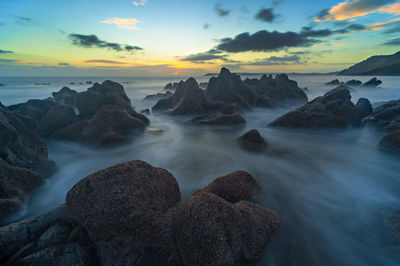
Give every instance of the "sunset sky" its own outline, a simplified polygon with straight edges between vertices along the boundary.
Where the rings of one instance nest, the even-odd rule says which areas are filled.
[[[351,0],[347,1],[327,0],[245,0],[205,0],[199,1],[177,0],[84,0],[57,1],[53,0],[0,0],[0,76],[13,75],[119,75],[142,76],[200,75],[218,70],[222,66],[241,72],[326,72],[340,70],[371,56],[379,54],[391,54],[400,50],[400,2],[392,0]]]

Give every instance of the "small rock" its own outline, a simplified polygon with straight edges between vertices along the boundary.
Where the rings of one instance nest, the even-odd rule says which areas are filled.
[[[265,140],[256,129],[252,129],[240,137],[238,140],[239,143],[244,149],[252,151],[265,151],[268,146],[268,144]]]

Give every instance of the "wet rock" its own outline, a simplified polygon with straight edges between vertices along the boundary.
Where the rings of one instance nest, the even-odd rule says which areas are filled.
[[[213,182],[203,189],[205,191],[216,195],[232,203],[238,202],[242,200],[255,200],[259,192],[259,187],[256,181],[252,175],[244,171],[236,171],[221,177],[216,178]]]
[[[348,81],[343,84],[350,87],[358,87],[363,83],[359,80],[353,80],[355,79]]]
[[[12,166],[0,158],[0,220],[15,212],[19,210],[22,206],[28,193],[32,192],[36,188],[40,186],[44,181],[43,177],[39,174],[25,168],[15,167]]]
[[[173,83],[168,83],[164,88],[164,90],[176,90],[180,83],[181,82],[175,82]]]
[[[48,228],[40,237],[37,242],[37,246],[38,250],[40,250],[44,249],[65,243],[71,231],[71,228],[64,224],[58,223]]]
[[[334,86],[343,85],[344,83],[339,81],[338,79],[335,79],[329,82],[325,83],[326,86]]]
[[[375,88],[382,84],[383,82],[380,80],[379,80],[375,77],[373,78],[361,85],[361,87],[368,88]]]
[[[384,146],[393,148],[400,149],[400,129],[388,134],[381,139],[380,142],[381,145]]]
[[[169,250],[174,248],[171,232],[172,221],[176,211],[175,206],[180,200],[180,191],[176,180],[169,172],[163,169],[154,167],[142,161],[132,161],[113,166],[96,172],[78,182],[67,194],[66,204],[74,219],[84,226],[97,247],[107,245],[104,251],[117,252],[121,258],[132,255],[143,249],[152,248],[159,250]],[[100,256],[110,256],[114,258],[113,254],[104,254]]]
[[[72,107],[68,105],[61,104],[53,107],[47,112],[39,122],[34,132],[41,136],[49,137],[57,131],[66,127],[78,121],[78,117],[75,113]]]
[[[239,143],[244,149],[252,151],[265,151],[269,145],[256,129],[252,129],[241,136],[238,140]]]
[[[393,131],[399,129],[400,129],[400,100],[393,100],[395,101],[390,101],[383,104],[373,109],[373,112],[368,116],[363,119],[363,121],[369,123],[377,125],[381,129],[389,131]]]
[[[118,106],[105,105],[100,108],[94,117],[88,120],[84,120],[57,131],[54,133],[53,138],[62,140],[73,141],[77,141],[87,145],[96,147],[103,146],[107,146],[121,143],[128,140],[134,130],[143,130],[147,125],[141,120],[133,116],[122,107]]]
[[[160,93],[149,95],[148,95],[143,99],[146,101],[154,101],[158,100],[157,101],[161,99],[165,99],[173,95],[173,93],[169,91],[168,91],[164,93]]]
[[[269,209],[255,205],[245,201],[241,201],[233,204],[214,194],[203,191],[199,191],[187,200],[181,207],[174,223],[174,234],[181,258],[184,265],[236,265],[251,264],[256,262],[264,256],[272,238],[279,226],[279,219],[277,214]]]
[[[369,101],[368,99],[364,98],[360,98],[357,103],[356,106],[356,108],[360,118],[359,118],[360,120],[365,117],[371,114],[373,110],[372,105]]]
[[[226,105],[221,111],[211,115],[199,116],[192,119],[193,122],[197,124],[210,125],[238,125],[246,123],[246,120],[240,115],[238,110],[240,109],[237,104],[234,104],[230,105]]]
[[[388,210],[383,213],[383,221],[385,232],[386,237],[389,241],[394,247],[400,247],[400,210]]]
[[[24,168],[37,172],[46,177],[52,172],[55,166],[53,162],[48,159],[48,153],[46,144],[35,134],[18,118],[13,114],[15,113],[8,111],[0,102],[0,158],[12,166]]]
[[[149,115],[150,113],[150,109],[147,108],[140,111],[141,114]]]
[[[78,93],[78,92],[67,87],[63,87],[60,91],[56,92],[53,92],[52,95],[55,101],[59,103],[64,104],[75,106]]]
[[[356,124],[360,123],[368,104],[366,99],[360,100],[358,108],[352,103],[349,88],[345,86],[340,86],[328,92],[323,96],[317,98],[299,108],[284,115],[274,121],[269,125],[292,128],[343,128],[352,123]]]
[[[40,121],[43,116],[53,107],[59,104],[55,102],[50,100],[45,100],[31,99],[24,103],[8,106],[7,108],[15,114],[22,117],[28,117],[37,121]]]

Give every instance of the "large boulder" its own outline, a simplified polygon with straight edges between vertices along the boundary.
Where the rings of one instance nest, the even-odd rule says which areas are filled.
[[[54,170],[55,164],[48,159],[48,153],[46,144],[22,122],[14,113],[9,111],[0,102],[0,158],[12,166],[24,168],[40,173],[45,177],[49,176],[52,171]]]
[[[134,130],[142,130],[147,126],[142,120],[133,116],[125,109],[123,107],[110,105],[106,105],[101,107],[91,119],[85,120],[75,123],[55,132],[53,138],[62,140],[73,141],[77,141],[90,146],[106,146],[120,143],[129,138]]]
[[[135,253],[148,249],[168,250],[175,248],[171,233],[171,224],[175,211],[175,206],[180,200],[180,193],[177,181],[169,172],[163,169],[154,167],[142,161],[125,162],[94,173],[78,182],[67,194],[66,203],[68,209],[76,221],[85,227],[98,248],[108,253],[100,255],[106,260],[108,256],[115,257],[130,257],[137,260]],[[124,261],[128,264],[133,264],[133,262]],[[113,255],[114,250],[118,255]]]
[[[64,104],[75,106],[78,93],[78,92],[67,87],[63,87],[60,91],[56,92],[53,92],[52,95],[55,101],[59,103]]]
[[[32,192],[36,188],[41,185],[44,181],[43,177],[39,174],[25,168],[18,167],[14,167],[10,165],[6,162],[0,158],[0,220],[17,211],[22,207],[28,193]]]
[[[356,124],[361,122],[361,119],[367,115],[370,110],[368,111],[369,102],[367,103],[368,100],[364,99],[359,102],[358,106],[355,106],[351,101],[351,95],[348,87],[342,85],[328,92],[323,96],[317,98],[295,110],[288,113],[278,118],[269,125],[276,126],[294,128],[343,128],[352,123]]]
[[[380,144],[383,146],[391,147],[393,148],[400,149],[400,129],[390,133],[385,136],[380,140]]]
[[[235,104],[231,104],[233,105],[227,105],[222,108],[222,110],[214,114],[201,116],[196,117],[192,119],[193,122],[197,124],[204,125],[241,125],[246,123],[246,121],[244,117],[240,115],[238,106]]]
[[[268,145],[268,144],[265,140],[256,129],[252,129],[244,134],[240,137],[238,138],[238,142],[242,147],[243,148],[250,151],[263,151],[267,149]]]
[[[352,79],[354,80],[350,80],[344,83],[344,85],[351,87],[358,87],[363,83],[359,80],[356,80]]]
[[[174,234],[181,259],[184,265],[242,265],[253,264],[263,257],[273,237],[279,226],[279,218],[277,214],[271,210],[245,201],[240,201],[236,203],[231,203],[216,195],[205,191],[198,191],[181,206],[174,223]]]
[[[373,78],[361,85],[361,87],[366,88],[375,88],[382,84],[383,82],[380,80],[379,80],[375,77]]]
[[[400,100],[395,100],[384,103],[377,107],[373,109],[373,112],[368,116],[363,119],[363,121],[368,123],[377,125],[381,129],[389,131],[393,131],[399,129],[400,129]]]
[[[338,79],[333,79],[335,80],[332,80],[328,82],[325,83],[326,86],[334,86],[343,85],[344,83],[339,81]]]
[[[78,121],[78,117],[75,113],[72,107],[69,105],[60,104],[52,107],[42,118],[39,122],[35,130],[38,135],[47,137],[51,136],[55,132],[68,126]]]

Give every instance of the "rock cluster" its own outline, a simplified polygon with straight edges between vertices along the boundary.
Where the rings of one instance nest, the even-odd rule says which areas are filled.
[[[382,84],[383,82],[380,80],[379,80],[375,77],[373,78],[361,85],[361,87],[368,88],[375,88]]]
[[[350,80],[346,82],[342,82],[337,79],[335,79],[329,82],[325,83],[326,86],[335,86],[344,85],[349,87],[358,88],[356,87],[365,88],[375,88],[382,84],[383,82],[375,77],[371,79],[363,84],[362,83],[360,80]]]
[[[372,112],[372,107],[367,99],[361,98],[355,106],[351,101],[351,97],[349,89],[347,86],[342,85],[315,99],[295,110],[288,113],[278,118],[269,125],[292,128],[343,128],[352,123],[360,123],[363,118]]]
[[[238,171],[218,178],[202,190],[196,192],[185,202],[181,203],[179,186],[173,175],[166,170],[154,167],[142,161],[133,161],[119,164],[94,173],[78,182],[67,194],[66,204],[50,212],[0,229],[0,264],[41,264],[50,262],[57,265],[229,265],[253,264],[263,257],[279,225],[279,217],[273,210],[248,202],[256,199],[259,188],[254,178],[248,172]]]

